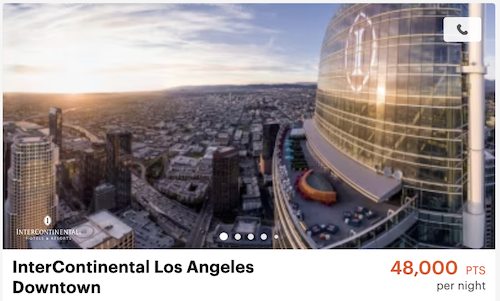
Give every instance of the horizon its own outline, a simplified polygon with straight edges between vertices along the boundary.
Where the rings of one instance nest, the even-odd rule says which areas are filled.
[[[3,94],[45,94],[68,95],[78,95],[101,94],[111,94],[134,93],[145,93],[166,92],[171,91],[176,89],[204,87],[213,87],[232,86],[237,87],[254,86],[261,85],[265,86],[282,85],[302,85],[306,87],[309,86],[317,85],[317,82],[285,82],[281,83],[255,83],[236,85],[238,84],[225,84],[203,85],[190,85],[176,86],[170,88],[155,90],[119,91],[93,92],[74,93],[60,92],[31,92],[15,91],[11,91],[3,92]],[[484,81],[495,82],[495,79],[486,79]],[[239,91],[235,91],[231,93],[236,93]]]
[[[189,86],[252,85],[275,85],[308,82],[317,83],[320,51],[326,29],[339,4],[62,4],[4,4],[4,45],[3,82],[4,92],[13,93],[74,94],[145,92],[155,92]],[[486,79],[495,80],[494,9],[486,9],[485,64],[489,65]]]
[[[184,89],[203,87],[217,87],[232,86],[236,87],[257,86],[271,86],[290,85],[294,85],[307,87],[317,85],[317,82],[284,82],[280,83],[260,83],[238,84],[228,84],[198,85],[189,85],[177,86],[169,88],[156,90],[145,90],[123,91],[116,91],[94,92],[73,93],[63,92],[39,92],[9,91],[4,91],[3,94],[46,94],[69,95],[77,95],[100,94],[107,94],[130,93],[145,93],[166,92],[178,89]],[[235,94],[239,91],[234,91]]]

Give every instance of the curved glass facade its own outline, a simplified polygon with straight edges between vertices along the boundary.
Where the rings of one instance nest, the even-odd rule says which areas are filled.
[[[461,89],[467,86],[466,77],[462,76],[461,69],[467,49],[467,43],[446,43],[443,39],[443,18],[450,17],[468,16],[467,6],[462,4],[348,4],[340,7],[328,26],[321,53],[315,116],[316,127],[331,144],[354,160],[375,171],[382,171],[388,167],[393,172],[397,170],[402,172],[405,192],[419,193],[420,221],[411,237],[431,245],[459,246],[461,242],[461,222],[459,212],[463,206],[466,184],[466,153],[467,94]]]

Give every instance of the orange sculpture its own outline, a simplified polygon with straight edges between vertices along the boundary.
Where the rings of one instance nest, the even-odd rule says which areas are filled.
[[[316,201],[318,201],[324,204],[329,205],[335,204],[337,200],[336,197],[336,191],[324,191],[318,190],[310,186],[307,182],[307,178],[312,174],[313,170],[309,170],[302,176],[301,176],[297,187],[302,194],[303,194],[306,199],[310,199]]]

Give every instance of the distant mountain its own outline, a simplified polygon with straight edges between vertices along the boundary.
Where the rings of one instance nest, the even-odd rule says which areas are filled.
[[[297,83],[271,84],[261,84],[239,85],[212,85],[190,86],[181,86],[168,89],[167,91],[176,92],[194,92],[217,93],[242,92],[247,91],[267,89],[280,88],[302,88],[307,87],[316,88],[316,83],[312,82],[299,82]]]
[[[315,86],[318,84],[315,82],[299,82],[295,83],[292,83],[296,85],[311,86]]]
[[[485,93],[494,93],[495,91],[495,80],[485,80]]]
[[[256,90],[279,88],[302,88],[307,87],[316,88],[317,84],[314,82],[298,82],[294,83],[272,84],[261,84],[239,85],[211,85],[189,86],[181,86],[168,89],[167,91],[176,92],[190,92],[219,93],[240,92]],[[485,80],[485,93],[490,93],[495,92],[495,80]]]

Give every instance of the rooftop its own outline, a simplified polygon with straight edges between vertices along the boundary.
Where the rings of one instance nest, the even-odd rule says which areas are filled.
[[[21,121],[21,122],[3,122],[4,135],[4,139],[8,141],[13,141],[17,138],[23,138],[23,142],[30,142],[30,140],[33,140],[33,142],[37,142],[42,140],[27,139],[25,138],[34,137],[38,139],[49,135],[49,129],[43,127],[34,123]]]
[[[52,107],[49,109],[49,113],[51,114],[55,114],[59,112],[60,113],[62,113],[62,110],[60,108]]]
[[[304,127],[308,140],[312,149],[327,162],[330,168],[340,177],[346,181],[349,181],[351,186],[354,186],[365,195],[375,202],[383,202],[401,190],[402,182],[394,178],[385,176],[377,173],[362,165],[349,157],[340,151],[327,141],[315,126],[315,121],[307,118],[304,122]]]
[[[40,142],[44,141],[43,137],[23,137],[19,139],[20,144],[21,143],[31,143]]]
[[[21,130],[26,131],[42,129],[43,127],[37,124],[29,122],[16,122],[15,125],[21,129]]]
[[[233,230],[233,232],[237,232],[241,234],[256,233],[259,229],[260,225],[260,221],[255,219],[245,218],[247,219],[241,219],[237,221],[234,225]]]
[[[294,128],[293,130],[292,128],[290,135],[293,137],[299,137],[305,135],[305,132],[303,128]]]
[[[183,156],[180,155],[173,158],[170,163],[172,165],[184,165],[194,167],[199,163],[199,160],[195,158],[184,156]]]
[[[112,189],[114,189],[114,186],[112,184],[108,183],[104,183],[94,188],[94,191],[97,193],[101,193],[106,192]]]
[[[135,248],[140,249],[164,249],[174,247],[174,239],[164,233],[162,229],[149,219],[150,214],[146,211],[139,211],[129,210],[121,215],[121,219],[128,225],[134,229]]]
[[[203,157],[203,159],[210,160],[214,159],[213,158],[213,153],[217,151],[218,147],[213,146],[209,146],[205,151],[205,153]]]
[[[314,170],[312,175],[316,175],[312,182],[323,190],[333,189],[337,195],[337,201],[334,205],[328,206],[319,202],[304,199],[296,190],[291,200],[290,204],[298,222],[301,220],[309,232],[315,226],[326,226],[330,224],[340,227],[337,233],[330,236],[328,240],[323,239],[318,235],[312,235],[312,240],[320,247],[342,240],[348,237],[352,234],[351,230],[358,233],[368,228],[379,220],[387,215],[388,210],[394,210],[399,207],[388,202],[380,203],[376,203],[357,191],[339,178],[328,172],[324,172],[308,148],[306,140],[301,140],[300,145],[309,168]],[[359,227],[346,224],[344,220],[344,212],[350,211],[353,215],[358,206],[371,210],[374,214],[374,218],[369,220],[362,220]],[[301,175],[304,171],[296,171],[292,170],[291,162],[286,151],[287,146],[283,145],[283,161],[292,186],[297,176]],[[286,139],[290,139],[290,132],[288,130]]]
[[[222,147],[217,151],[213,153],[213,156],[216,157],[220,158],[225,157],[231,157],[239,154],[239,151],[234,147]]]
[[[91,249],[112,238],[119,240],[125,235],[133,231],[131,227],[126,224],[106,210],[102,210],[87,217],[87,221],[73,228],[82,234],[80,235],[71,235],[72,240],[82,249]]]
[[[37,130],[42,134],[48,136],[50,135],[50,129],[48,128],[44,128]]]

